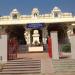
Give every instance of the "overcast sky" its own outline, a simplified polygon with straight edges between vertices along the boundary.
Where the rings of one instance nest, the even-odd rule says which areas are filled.
[[[58,7],[63,11],[61,12],[72,12],[75,16],[75,0],[0,0],[0,15],[9,15],[9,14],[12,10],[13,9],[15,8],[19,10],[18,11],[22,14],[31,14],[32,9],[34,8],[38,8],[41,14],[42,12],[43,14],[46,13],[52,12],[50,11],[54,8],[53,7],[57,6]]]

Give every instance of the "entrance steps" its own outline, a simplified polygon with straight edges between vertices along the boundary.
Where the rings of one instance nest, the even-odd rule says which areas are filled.
[[[55,72],[63,72],[61,73],[66,72],[75,72],[75,60],[69,59],[62,59],[58,60],[52,60],[53,65]]]
[[[41,60],[37,59],[39,60],[35,59],[20,59],[16,60],[12,60],[7,62],[4,66],[2,72],[0,72],[0,75],[28,75],[26,74],[31,75],[39,75],[41,72]]]

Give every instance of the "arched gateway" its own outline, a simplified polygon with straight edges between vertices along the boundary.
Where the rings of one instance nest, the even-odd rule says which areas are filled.
[[[48,36],[51,37],[52,47],[52,49],[56,49],[53,47],[55,47],[58,49],[51,52],[53,52],[54,52],[53,56],[51,56],[55,58],[54,59],[59,59],[59,56],[59,53],[61,49],[60,47],[64,44],[70,43],[69,39],[71,34],[73,34],[73,29],[75,33],[75,17],[71,14],[73,13],[62,13],[60,9],[58,7],[54,7],[52,11],[50,12],[52,13],[46,14],[40,14],[38,9],[36,8],[35,7],[32,11],[32,14],[30,15],[21,15],[18,11],[17,9],[13,9],[9,16],[1,16],[0,19],[0,31],[1,35],[0,35],[1,37],[4,35],[7,35],[8,41],[12,41],[10,40],[13,39],[15,37],[16,39],[17,49],[14,50],[18,50],[13,52],[15,53],[11,52],[10,53],[10,48],[9,50],[5,49],[3,49],[9,52],[7,52],[8,54],[9,55],[11,54],[16,55],[16,53],[34,52],[48,52]],[[4,59],[2,54],[1,57],[4,61],[5,59],[5,57]],[[9,43],[6,43],[6,45],[7,47]],[[0,38],[1,41],[2,39],[5,40],[3,38]],[[58,56],[57,58],[55,57],[54,56],[54,55],[57,56]],[[56,42],[54,41],[55,39],[56,37]],[[9,58],[9,56],[7,57]],[[4,36],[5,37],[7,36]],[[57,47],[56,46],[57,44]],[[59,49],[59,51],[58,50]]]

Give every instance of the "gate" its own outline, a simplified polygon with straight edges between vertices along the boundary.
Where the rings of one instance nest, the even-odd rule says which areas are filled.
[[[17,54],[18,46],[18,42],[16,38],[12,38],[8,40],[8,55],[7,53],[8,57],[8,61],[9,60],[17,59]]]

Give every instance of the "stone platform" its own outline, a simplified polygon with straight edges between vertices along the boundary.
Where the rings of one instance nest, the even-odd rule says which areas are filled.
[[[43,46],[37,46],[33,47],[29,47],[29,52],[42,52],[43,50]]]

